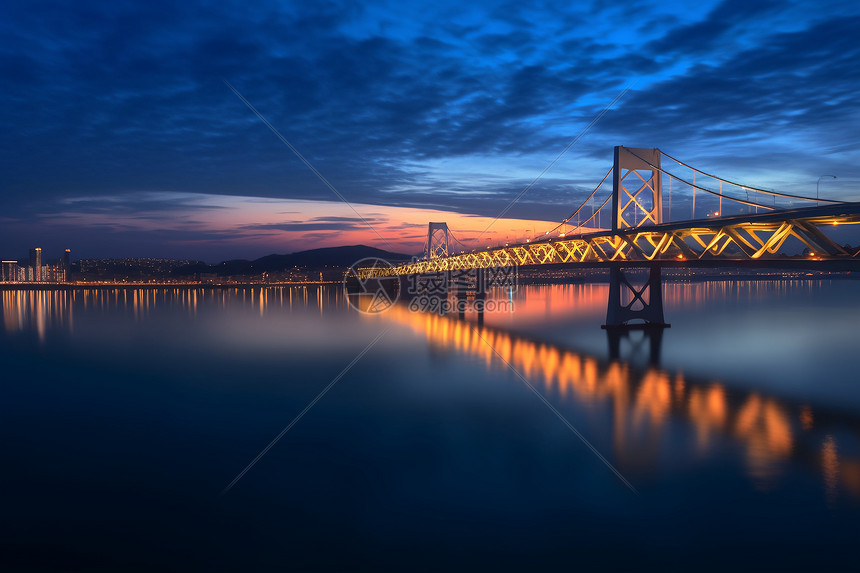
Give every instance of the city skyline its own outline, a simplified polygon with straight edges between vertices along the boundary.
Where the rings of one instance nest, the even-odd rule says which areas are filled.
[[[356,244],[416,252],[427,221],[444,220],[465,236],[495,217],[581,133],[582,139],[507,213],[518,220],[496,222],[489,237],[496,243],[557,219],[580,203],[611,164],[613,145],[659,147],[700,167],[748,184],[802,195],[854,201],[860,170],[854,138],[859,118],[854,99],[858,81],[855,63],[860,52],[852,33],[860,21],[860,9],[850,2],[742,2],[727,0],[688,5],[680,2],[641,2],[630,8],[606,3],[521,5],[490,2],[468,6],[447,2],[401,5],[386,2],[305,4],[271,2],[240,10],[205,10],[193,4],[146,6],[135,2],[55,4],[8,3],[3,9],[2,74],[8,86],[0,111],[9,134],[2,144],[3,182],[0,245],[17,252],[37,242],[54,251],[71,235],[81,257],[152,256],[209,260],[293,252],[316,247]],[[227,80],[353,205],[350,209],[307,168],[225,84]],[[680,209],[690,198],[679,192],[673,200]],[[619,96],[604,116],[584,131]]]
[[[55,259],[43,257],[43,249],[39,247],[34,247],[29,250],[27,257],[15,259],[9,258],[3,258],[0,262],[0,282],[43,283],[62,283],[71,281],[71,249],[66,248],[59,257]]]

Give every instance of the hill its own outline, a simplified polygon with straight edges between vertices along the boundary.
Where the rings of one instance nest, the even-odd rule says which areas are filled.
[[[280,272],[295,268],[314,270],[328,268],[345,269],[360,259],[371,257],[381,258],[393,263],[411,260],[411,255],[395,253],[363,245],[355,245],[314,249],[288,254],[272,254],[253,260],[240,259],[225,261],[214,265],[200,264],[186,265],[173,270],[172,276],[186,276],[196,274],[215,274],[220,276],[239,275],[257,275],[263,273]]]

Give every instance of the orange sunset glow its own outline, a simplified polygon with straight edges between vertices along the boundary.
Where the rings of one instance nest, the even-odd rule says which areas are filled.
[[[179,247],[222,247],[250,245],[259,254],[355,244],[371,245],[388,251],[415,254],[420,252],[426,238],[428,221],[446,221],[455,238],[450,241],[454,250],[479,249],[508,242],[521,242],[555,228],[558,222],[509,218],[500,219],[440,210],[325,201],[296,200],[202,194],[145,193],[137,197],[141,206],[127,212],[117,209],[107,212],[96,206],[89,208],[90,198],[67,199],[68,211],[44,217],[45,221],[58,226],[92,227],[115,233],[134,233],[143,231],[196,234],[193,238],[177,237],[170,242]],[[147,209],[147,203],[158,205],[167,200],[176,201],[181,205],[167,211],[155,208]],[[568,225],[557,230],[556,235],[574,228]]]

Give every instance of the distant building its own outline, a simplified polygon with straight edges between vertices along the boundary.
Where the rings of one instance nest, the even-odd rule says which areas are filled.
[[[19,268],[18,261],[2,261],[0,264],[0,280],[7,282],[15,282],[19,281]]]
[[[64,273],[63,282],[71,282],[72,271],[71,270],[70,249],[66,248],[63,257],[63,267]]]
[[[29,266],[33,271],[32,280],[38,282],[42,282],[42,257],[41,248],[37,247],[29,251]]]
[[[49,264],[42,267],[42,282],[60,283],[65,281],[65,270],[61,262],[53,264]]]

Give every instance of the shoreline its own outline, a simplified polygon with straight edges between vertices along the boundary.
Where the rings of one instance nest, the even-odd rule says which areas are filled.
[[[282,282],[256,283],[213,283],[195,282],[173,283],[156,282],[42,283],[0,283],[0,291],[32,290],[53,291],[85,290],[144,289],[212,289],[216,290],[245,288],[270,288],[322,286],[343,284],[341,280],[332,281]],[[845,271],[800,271],[796,270],[780,272],[729,274],[707,273],[682,273],[672,268],[668,273],[663,274],[662,279],[664,283],[764,281],[825,280],[860,280],[860,273]],[[586,284],[590,283],[599,284],[608,282],[608,272],[604,269],[596,269],[594,273],[563,277],[541,277],[519,276],[516,284],[527,285]]]

